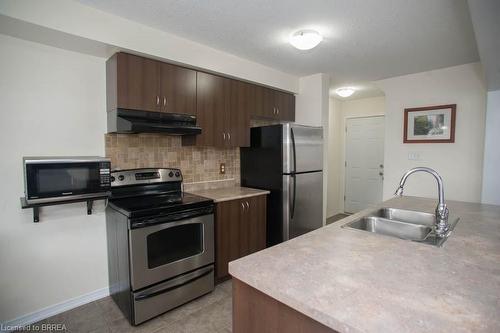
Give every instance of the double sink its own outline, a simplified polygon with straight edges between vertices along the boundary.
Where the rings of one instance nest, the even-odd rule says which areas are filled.
[[[448,238],[458,222],[459,218],[449,216],[449,231],[442,237],[437,236],[435,230],[436,217],[434,214],[393,208],[381,208],[365,216],[344,225],[341,227],[360,230],[383,235],[395,237],[403,239],[441,247]]]

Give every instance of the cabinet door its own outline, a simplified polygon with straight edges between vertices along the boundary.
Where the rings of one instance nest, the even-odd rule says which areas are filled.
[[[276,112],[275,95],[275,91],[269,88],[262,88],[264,89],[263,96],[263,117],[271,119],[277,119],[278,117]]]
[[[117,107],[120,108],[149,111],[160,111],[159,77],[160,65],[157,61],[137,56],[124,53],[118,53],[117,68]]]
[[[278,119],[288,121],[295,121],[295,96],[292,94],[278,91],[274,91],[274,98],[276,110],[276,114]]]
[[[195,141],[196,145],[207,146],[214,146],[223,147],[227,145],[227,127],[228,119],[227,115],[230,101],[230,79],[206,73],[197,72],[197,98],[196,107],[197,123],[202,129],[202,133],[196,136]]]
[[[231,106],[228,111],[229,121],[228,131],[229,135],[228,140],[228,146],[233,147],[248,147],[250,144],[250,127],[249,112],[250,104],[252,101],[252,92],[250,84],[241,81],[231,80]]]
[[[240,200],[232,200],[223,202],[217,203],[216,208],[215,243],[216,255],[216,271],[217,279],[225,278],[228,274],[228,263],[240,257],[240,243],[239,239],[241,234],[240,227],[240,222],[242,211],[241,203]]]
[[[161,63],[160,96],[161,111],[163,112],[196,115],[196,71],[165,63]]]
[[[246,218],[245,222],[246,226],[245,230],[246,236],[248,240],[248,248],[247,255],[261,250],[266,247],[266,195],[260,195],[262,196],[257,196],[246,199],[248,203],[248,208],[246,214]]]
[[[254,97],[254,105],[251,105],[249,113],[251,116],[255,116],[261,118],[273,119],[277,117],[274,113],[274,97],[272,89],[256,85],[252,85]]]

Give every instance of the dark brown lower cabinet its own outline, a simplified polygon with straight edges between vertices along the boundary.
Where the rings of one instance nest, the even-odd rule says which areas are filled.
[[[233,333],[273,333],[277,332],[296,333],[304,333],[308,332],[321,333],[336,333],[336,331],[330,328],[267,295],[237,279],[233,278],[232,282],[233,286]]]
[[[228,278],[228,263],[232,261],[263,249],[266,247],[266,195],[260,195],[258,196],[221,202],[216,205],[215,227],[216,237],[215,241],[216,249],[216,276],[218,281]]]

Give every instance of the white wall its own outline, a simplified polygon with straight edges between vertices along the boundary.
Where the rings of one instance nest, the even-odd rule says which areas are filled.
[[[325,225],[327,213],[328,169],[328,146],[329,142],[328,138],[329,132],[329,78],[327,74],[319,73],[299,79],[299,93],[296,98],[296,109],[295,122],[298,124],[312,126],[322,126],[324,130],[323,132],[324,138],[323,161],[323,222]]]
[[[295,122],[299,124],[313,126],[323,126],[325,121],[325,116],[328,117],[328,77],[324,74],[316,74],[309,76],[299,78],[299,93],[296,99],[296,111]]]
[[[437,70],[392,78],[375,82],[386,94],[385,164],[384,199],[391,198],[402,175],[406,170],[416,166],[427,166],[436,170],[444,179],[446,199],[479,202],[481,194],[486,99],[485,85],[480,64],[473,63]],[[403,144],[403,122],[404,108],[437,105],[441,104],[457,104],[455,143],[435,144]],[[433,198],[437,196],[436,183],[430,175],[418,174],[409,178],[405,191],[405,195],[413,195]],[[420,155],[420,161],[408,160],[408,153],[416,153]]]
[[[481,201],[484,203],[500,205],[500,129],[500,90],[487,92],[487,97],[486,125],[485,136],[484,165],[483,172],[483,183]]]
[[[21,210],[19,199],[23,194],[22,155],[104,155],[104,133],[106,128],[105,95],[105,59],[62,50],[0,35],[0,141],[2,156],[0,164],[0,172],[3,176],[0,191],[1,228],[0,226],[0,322],[4,322],[60,302],[107,287],[107,258],[104,208],[102,203],[96,203],[93,215],[87,217],[85,204],[76,204],[41,208],[40,223],[32,223],[32,210]]]
[[[346,119],[350,118],[378,116],[384,115],[385,111],[385,97],[380,97],[376,97],[342,101],[336,98],[330,98],[330,104],[334,106],[330,110],[330,122],[329,126],[331,134],[329,140],[329,167],[328,194],[327,217],[344,212],[345,173],[345,135]]]
[[[60,46],[66,42],[73,48],[77,47],[70,37],[75,35],[77,43],[87,45],[91,49],[99,49],[107,45],[111,49],[117,48],[156,57],[178,63],[193,66],[290,91],[296,93],[298,89],[298,77],[277,70],[189,40],[83,5],[76,1],[60,0],[1,0],[0,5],[0,14],[18,20],[13,32],[16,36],[31,40],[41,39]],[[36,30],[31,26],[20,26],[23,21],[40,27]],[[18,36],[22,30],[26,30],[29,37]],[[4,25],[0,24],[0,34],[2,29]],[[98,42],[94,47],[92,41]],[[9,29],[7,23],[5,29]],[[55,37],[61,40],[55,41]]]

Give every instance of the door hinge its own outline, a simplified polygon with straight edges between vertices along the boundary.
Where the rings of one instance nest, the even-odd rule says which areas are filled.
[[[344,194],[344,202],[346,200],[346,196]]]
[[[345,167],[347,167],[347,161],[345,161]]]
[[[347,133],[347,125],[345,128],[345,132]]]

